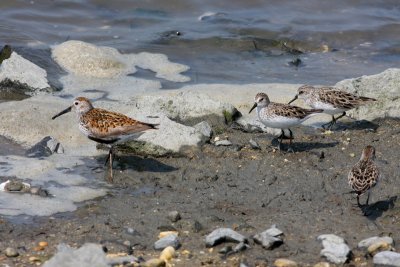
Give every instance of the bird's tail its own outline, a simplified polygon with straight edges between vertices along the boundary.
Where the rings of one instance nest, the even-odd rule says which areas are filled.
[[[321,109],[307,109],[307,113],[310,114],[317,113],[321,113],[325,110]]]
[[[378,100],[376,99],[367,97],[361,96],[359,97],[361,101],[366,102],[374,102]]]

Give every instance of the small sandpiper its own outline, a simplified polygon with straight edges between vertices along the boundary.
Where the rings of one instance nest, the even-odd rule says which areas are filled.
[[[319,109],[323,109],[323,112],[332,115],[332,121],[328,123],[323,125],[322,127],[328,126],[327,130],[331,130],[332,126],[335,124],[338,119],[346,115],[346,111],[377,100],[373,98],[358,96],[352,94],[338,89],[334,87],[322,87],[318,88],[308,85],[304,85],[300,87],[299,86],[297,95],[287,104],[289,104],[298,99],[303,99],[306,104],[313,108]],[[334,115],[340,113],[342,114],[335,118]]]
[[[106,163],[110,161],[110,172],[109,181],[112,182],[113,178],[113,170],[112,166],[113,152],[113,145],[127,139],[140,132],[155,128],[159,124],[152,124],[139,121],[131,118],[122,114],[98,108],[94,108],[90,101],[84,97],[78,97],[73,101],[73,105],[69,107],[52,117],[53,120],[58,117],[75,109],[78,117],[80,131],[91,140],[99,143],[111,145]]]
[[[379,179],[380,175],[379,170],[377,166],[373,160],[375,159],[375,148],[372,146],[366,146],[363,150],[360,160],[353,166],[348,175],[348,182],[350,186],[354,191],[357,195],[357,203],[360,208],[361,206],[359,199],[360,195],[365,194],[363,193],[368,192],[368,196],[367,198],[366,205],[368,205],[370,194],[370,189],[376,185]]]
[[[280,151],[281,147],[282,140],[285,136],[284,129],[288,129],[290,134],[289,141],[291,146],[293,137],[293,133],[289,128],[300,124],[315,114],[323,112],[323,109],[305,109],[300,107],[288,105],[289,104],[275,103],[270,101],[268,96],[264,93],[258,93],[255,97],[255,102],[249,113],[255,108],[257,108],[257,114],[260,121],[266,126],[272,128],[276,128],[281,129],[281,134],[278,138],[279,140],[279,144],[278,148]],[[292,150],[290,146],[288,150]]]

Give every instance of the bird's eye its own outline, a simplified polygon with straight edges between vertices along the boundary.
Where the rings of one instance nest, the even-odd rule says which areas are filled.
[[[300,95],[304,93],[303,91],[300,91],[299,94]]]
[[[74,105],[78,105],[78,102],[74,102]]]

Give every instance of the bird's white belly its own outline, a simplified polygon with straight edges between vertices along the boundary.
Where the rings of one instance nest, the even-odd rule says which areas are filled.
[[[315,102],[311,103],[310,102],[310,106],[315,109],[323,109],[324,111],[324,113],[332,115],[340,113],[342,113],[346,110],[338,108],[335,107],[331,104],[318,101]]]
[[[259,117],[260,121],[266,126],[272,128],[286,129],[294,126],[300,124],[303,120],[296,118],[292,118],[280,116],[276,116],[278,117]]]

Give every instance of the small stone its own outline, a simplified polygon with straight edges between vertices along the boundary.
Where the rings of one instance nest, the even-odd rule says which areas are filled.
[[[358,248],[367,248],[374,244],[375,243],[384,241],[383,242],[389,243],[387,244],[392,245],[393,245],[393,240],[391,237],[387,236],[380,237],[376,236],[375,237],[371,237],[363,240],[358,243]]]
[[[40,258],[33,256],[32,256],[28,258],[29,262],[33,262],[31,263],[36,262],[41,262]]]
[[[48,246],[48,242],[44,241],[41,241],[37,244],[41,247],[47,247]]]
[[[379,252],[384,251],[389,251],[393,250],[393,247],[388,243],[384,241],[378,241],[380,242],[375,242],[375,243],[369,246],[367,250],[369,254],[373,256]]]
[[[345,243],[344,239],[338,236],[331,234],[327,234],[325,235],[320,235],[317,239],[322,242],[323,248],[320,253],[320,255],[326,257],[327,260],[333,263],[338,264],[342,264],[346,262],[351,252],[350,248]]]
[[[212,133],[212,129],[208,122],[204,121],[201,122],[193,126],[194,128],[209,140],[211,137]]]
[[[327,262],[320,262],[316,264],[312,267],[330,267],[331,265]]]
[[[286,259],[282,258],[275,260],[274,265],[274,266],[279,267],[297,267],[298,265],[297,263],[291,260]]]
[[[233,143],[228,140],[219,140],[221,141],[216,141],[215,144],[217,146],[231,146],[232,144]]]
[[[5,255],[8,257],[15,257],[19,256],[19,254],[17,250],[11,247],[7,247],[5,250]]]
[[[211,247],[223,242],[227,241],[228,242],[236,242],[238,243],[243,242],[247,242],[247,240],[244,236],[229,228],[218,228],[206,236],[205,242],[207,247]]]
[[[23,190],[24,186],[24,184],[20,181],[12,180],[8,182],[5,186],[5,190],[7,191],[14,192],[18,192]]]
[[[226,246],[224,247],[218,251],[218,253],[222,254],[226,254],[225,255],[233,252],[232,246]]]
[[[37,246],[32,249],[35,251],[41,251],[45,249],[46,248],[39,246]]]
[[[164,249],[161,253],[159,258],[164,261],[169,262],[175,255],[175,249],[171,246],[169,246],[165,248]]]
[[[177,211],[172,211],[168,213],[168,219],[172,221],[172,222],[176,222],[181,219],[181,216],[179,212]]]
[[[381,265],[386,265],[394,267],[400,267],[400,253],[389,251],[384,251],[376,254],[373,258],[373,263],[376,265],[380,264]]]
[[[236,252],[244,251],[246,249],[251,247],[247,244],[243,242],[241,242],[233,248],[233,251]]]
[[[173,234],[177,236],[179,235],[179,232],[177,231],[164,231],[159,233],[158,238],[160,239],[171,234]]]
[[[134,229],[130,227],[127,227],[125,228],[127,233],[131,235],[139,235],[139,232]]]
[[[64,153],[64,149],[61,144],[58,140],[50,136],[46,136],[40,141],[29,149],[27,150],[26,155],[29,157],[47,157],[55,153]]]
[[[123,243],[123,245],[127,246],[128,247],[132,246],[131,245],[131,242],[129,240],[125,240]]]
[[[154,249],[158,250],[162,250],[169,246],[171,246],[176,249],[177,249],[180,247],[180,243],[178,238],[177,235],[173,234],[170,234],[160,239],[154,243]]]
[[[162,267],[166,266],[166,262],[164,260],[160,259],[151,259],[147,261],[141,266],[146,267]]]
[[[282,239],[272,236],[267,233],[268,230],[261,233],[255,235],[253,238],[255,242],[256,243],[262,245],[263,248],[268,249],[272,249],[279,246],[283,243]]]
[[[283,235],[283,233],[280,229],[276,228],[276,225],[275,224],[271,226],[272,227],[267,230],[264,232],[274,237],[278,237],[277,236]]]
[[[260,146],[255,140],[251,139],[250,139],[249,142],[252,149],[259,150],[262,148]]]

